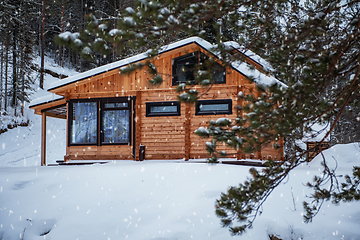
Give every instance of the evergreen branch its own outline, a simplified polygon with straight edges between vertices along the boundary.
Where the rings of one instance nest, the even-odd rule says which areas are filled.
[[[352,94],[353,93],[357,91],[360,87],[360,85],[357,85],[353,91],[349,91],[348,95],[341,108],[335,119],[326,135],[324,137],[321,141],[322,142],[329,136],[330,132],[332,132],[340,118],[345,108],[349,102],[350,98]],[[351,85],[350,86],[351,88],[354,84],[356,79],[360,72],[360,66],[359,64],[358,70],[356,76],[353,81]]]

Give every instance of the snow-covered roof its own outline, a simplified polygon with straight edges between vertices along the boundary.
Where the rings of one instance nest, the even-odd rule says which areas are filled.
[[[133,63],[146,59],[150,50],[149,51],[115,62],[101,66],[79,74],[71,76],[53,84],[49,87],[48,91],[85,79],[91,77],[95,75],[101,74],[127,65]],[[209,50],[215,46],[206,41],[198,37],[189,37],[191,38],[184,39],[168,45],[161,47],[159,51],[159,54],[181,47],[192,43],[196,43],[205,49]]]
[[[48,90],[53,90],[60,87],[100,74],[125,66],[129,64],[137,62],[148,58],[148,51],[140,54],[112,63],[104,65],[76,75],[71,76],[53,84],[52,84]],[[269,85],[275,82],[279,83],[281,85],[285,85],[276,79],[272,77],[270,77],[255,69],[249,69],[247,63],[233,63],[232,67],[239,71],[246,76],[251,76],[255,78],[255,82],[260,84]],[[203,48],[216,55],[213,50],[216,46],[201,38],[197,37],[190,37],[165,46],[161,47],[159,51],[159,54],[184,46],[192,43],[196,43]],[[272,69],[270,65],[264,60],[260,57],[251,51],[247,50],[245,53],[248,57],[257,62],[268,69]],[[225,45],[239,50],[241,48],[240,45],[235,42],[224,42]]]
[[[223,43],[226,47],[230,47],[242,53],[252,60],[259,64],[266,69],[272,71],[274,70],[270,63],[269,63],[258,55],[250,50],[246,49],[245,47],[240,45],[236,42],[232,41],[228,41],[228,42]]]
[[[282,87],[286,87],[288,86],[275,78],[271,76],[269,76],[261,72],[254,68],[249,68],[249,64],[246,63],[241,61],[236,61],[238,62],[232,62],[231,65],[233,68],[240,72],[244,75],[250,77],[250,76],[254,78],[254,80],[257,84],[261,84],[267,86],[269,86],[276,83],[280,85]]]
[[[319,142],[323,140],[326,141],[330,141],[330,136],[328,136],[324,140],[324,136],[325,137],[328,131],[330,131],[330,125],[329,123],[325,124],[320,124],[316,123],[311,126],[311,132],[305,134],[302,140],[304,142]]]
[[[93,76],[105,73],[109,71],[123,67],[129,64],[144,60],[148,58],[148,51],[119,61],[118,61],[95,68],[66,78],[60,81],[55,82],[48,87],[48,91],[89,78]],[[230,65],[236,70],[242,74],[249,77],[253,77],[255,82],[266,86],[277,83],[281,86],[286,87],[286,85],[275,78],[267,75],[254,68],[250,68],[250,64],[243,62],[234,62]],[[159,54],[184,46],[195,43],[218,57],[216,46],[201,38],[197,37],[190,37],[162,47],[159,49]],[[236,42],[231,41],[223,43],[225,46],[233,48],[243,53],[248,57],[271,71],[272,66],[259,56],[249,50],[241,51],[243,48]],[[64,97],[53,94],[48,95],[31,101],[30,107],[62,99]]]
[[[30,108],[39,105],[52,102],[63,99],[65,98],[62,96],[57,95],[53,93],[49,93],[41,97],[35,99],[31,101],[29,106]]]

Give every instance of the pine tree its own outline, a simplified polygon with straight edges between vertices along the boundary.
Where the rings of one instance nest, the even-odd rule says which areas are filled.
[[[143,0],[135,2],[134,8],[128,7],[118,20],[116,28],[110,28],[107,22],[99,20],[99,16],[89,15],[87,28],[80,33],[67,33],[59,36],[57,41],[78,51],[84,56],[92,57],[94,53],[109,54],[109,49],[115,46],[118,54],[122,56],[131,48],[133,52],[149,48],[149,59],[157,55],[160,46],[178,37],[199,36],[208,39],[217,44],[217,49],[224,65],[230,65],[235,61],[244,61],[243,54],[247,49],[257,53],[271,63],[270,68],[264,70],[287,84],[287,88],[275,84],[268,87],[257,85],[260,94],[256,96],[239,94],[248,104],[240,111],[244,113],[231,121],[212,121],[207,128],[196,131],[200,136],[212,138],[211,147],[207,146],[212,161],[216,161],[218,156],[227,154],[216,152],[216,144],[223,143],[246,152],[253,152],[272,141],[284,138],[291,144],[303,138],[304,134],[312,133],[312,125],[318,123],[330,123],[330,129],[326,135],[333,131],[341,118],[347,111],[352,110],[358,116],[358,98],[360,91],[360,5],[358,0],[320,0],[292,1],[276,0],[254,1],[240,0],[199,2],[194,0],[177,1],[173,0],[164,0],[152,1]],[[228,227],[233,235],[240,234],[252,225],[263,203],[271,193],[288,175],[290,171],[306,161],[306,151],[290,151],[286,162],[267,161],[268,166],[262,171],[251,169],[252,178],[222,194],[216,203],[216,213],[221,219],[223,226]],[[328,169],[325,162],[323,177],[316,177],[308,186],[314,190],[311,203],[304,203],[305,221],[310,222],[324,200],[331,200],[336,202],[360,199],[360,168],[355,167],[353,172],[341,179]],[[190,83],[178,87],[181,101],[195,102],[202,92],[192,90],[194,85]],[[210,70],[206,73],[196,77],[196,81],[204,87],[201,91],[205,92],[215,84]],[[122,72],[128,72],[138,68],[148,67],[155,77],[150,82],[156,84],[162,81],[161,75],[148,61],[145,65],[133,65]],[[222,45],[224,40],[237,41],[241,46],[235,54]],[[323,189],[322,184],[325,179],[332,179],[335,184],[328,189]],[[220,31],[220,26],[226,26],[228,33]],[[205,64],[210,67],[212,63],[210,58]],[[256,76],[250,77],[254,81],[258,80]]]
[[[28,22],[32,17],[33,12],[32,9],[34,5],[33,1],[27,0],[9,0],[7,1],[3,1],[0,11],[2,17],[0,21],[1,24],[0,29],[1,40],[3,54],[2,61],[5,65],[2,74],[2,87],[4,87],[4,92],[1,96],[3,100],[5,113],[8,109],[9,103],[14,111],[15,117],[18,113],[18,107],[24,105],[24,101],[29,101],[28,97],[32,89],[31,88],[29,82],[33,81],[30,79],[32,61],[33,57],[32,52],[33,47],[32,40],[34,36],[33,32]]]

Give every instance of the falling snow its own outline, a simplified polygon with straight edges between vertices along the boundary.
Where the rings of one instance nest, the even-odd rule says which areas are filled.
[[[131,161],[111,161],[106,164],[85,166],[40,167],[40,117],[34,116],[32,112],[27,112],[31,121],[29,126],[10,130],[0,135],[0,239],[12,240],[20,239],[153,239],[232,239],[227,228],[222,228],[219,220],[215,215],[214,201],[231,185],[237,185],[249,176],[249,167],[222,164],[210,165],[193,160],[186,162],[182,160],[137,162]],[[264,204],[261,214],[251,229],[237,239],[268,239],[269,234],[279,235],[284,239],[360,239],[359,223],[360,202],[353,202],[336,206],[327,202],[311,224],[303,224],[302,202],[310,192],[303,184],[312,179],[313,175],[319,173],[322,158],[318,156],[309,164],[301,166],[294,170],[287,180],[276,189]],[[329,163],[331,168],[336,168],[339,176],[349,172],[354,164],[358,164],[360,160],[360,144],[337,145],[323,152]],[[65,133],[66,121],[49,118],[47,126],[48,150],[47,156],[49,163],[53,163],[65,155],[66,134]],[[207,129],[202,127],[197,130],[207,134]],[[40,91],[33,96],[40,97],[45,93]],[[45,84],[50,85],[52,80],[46,80]]]

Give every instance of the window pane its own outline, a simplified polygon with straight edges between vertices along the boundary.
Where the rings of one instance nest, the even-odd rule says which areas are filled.
[[[194,76],[195,64],[192,64],[188,62],[177,63],[176,73],[178,82],[185,82],[190,80],[194,80],[195,78]]]
[[[71,128],[71,137],[70,139],[72,144],[83,144],[87,143],[94,144],[97,142],[97,102],[79,102],[72,104],[72,111],[73,116]]]
[[[200,105],[200,111],[228,111],[229,109],[229,104],[225,103],[227,104],[204,104]]]
[[[150,113],[168,113],[177,112],[177,106],[151,106],[150,111]]]
[[[214,72],[214,76],[213,77],[215,81],[215,83],[225,83],[225,71],[223,70],[217,70]]]
[[[200,100],[196,105],[196,110],[195,115],[204,115],[223,114],[232,114],[232,100],[230,99],[224,99],[220,100]]]
[[[198,54],[199,53],[196,52],[189,54],[173,59],[173,84],[178,85],[180,82],[193,81],[195,80],[194,72],[195,70],[195,66],[198,62]]]
[[[167,102],[147,102],[146,105],[146,115],[147,117],[162,116],[180,116],[180,103],[175,101],[169,101]]]
[[[104,111],[103,114],[103,143],[128,143],[129,141],[129,134],[130,130],[129,121],[129,110],[114,110],[110,111]]]
[[[124,107],[128,107],[128,102],[117,102],[113,103],[105,103],[104,106],[106,108],[117,108]]]

